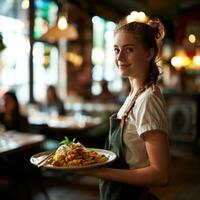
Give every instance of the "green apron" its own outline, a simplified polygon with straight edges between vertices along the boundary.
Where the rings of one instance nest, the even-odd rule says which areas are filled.
[[[136,186],[124,183],[119,182],[100,179],[99,183],[100,191],[100,200],[155,200],[158,198],[148,192],[148,188],[146,187]],[[109,135],[106,141],[105,148],[105,149],[110,150],[116,153],[117,157],[116,161],[110,164],[108,167],[112,168],[125,169],[129,169],[129,167],[125,160],[125,157],[123,143],[123,132],[125,125],[125,121],[128,114],[135,103],[135,100],[134,100],[123,117],[121,118],[123,119],[118,119],[116,114],[112,115],[110,118],[110,126]]]

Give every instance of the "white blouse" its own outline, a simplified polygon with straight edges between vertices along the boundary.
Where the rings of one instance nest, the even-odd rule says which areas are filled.
[[[125,149],[124,148],[125,154],[125,159],[128,164],[130,168],[141,168],[149,165],[149,161],[146,149],[145,144],[141,136],[144,132],[152,130],[160,130],[164,132],[168,133],[168,127],[167,110],[165,100],[158,87],[156,87],[156,91],[154,93],[151,88],[146,89],[137,99],[134,107],[130,112],[126,120],[126,126],[124,130],[123,137],[123,141]],[[133,99],[133,96],[129,95],[120,109],[117,115],[118,118],[122,118],[123,114]]]

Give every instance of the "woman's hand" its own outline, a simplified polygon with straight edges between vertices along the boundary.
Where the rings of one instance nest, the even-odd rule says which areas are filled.
[[[149,186],[162,186],[167,184],[169,180],[170,168],[170,160],[167,134],[160,131],[150,131],[143,134],[143,139],[144,139],[149,159],[149,166],[141,168],[135,169],[115,169],[106,167],[100,167],[89,169],[80,170],[78,173],[85,175],[92,176],[108,180],[117,181],[126,183],[134,185]]]

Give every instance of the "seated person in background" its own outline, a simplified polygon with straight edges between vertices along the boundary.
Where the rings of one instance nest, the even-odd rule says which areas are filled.
[[[46,112],[50,114],[53,114],[55,111],[55,114],[60,115],[64,115],[66,114],[63,102],[62,101],[58,96],[57,91],[56,93],[56,89],[53,85],[49,85],[47,89],[47,95],[46,100],[47,100],[45,104],[43,105],[42,110],[42,111]]]
[[[6,130],[14,130],[23,132],[24,131],[28,131],[29,129],[29,124],[26,116],[23,116],[20,112],[19,104],[16,96],[14,92],[12,91],[7,91],[3,96],[3,110],[0,114],[0,123],[4,126]]]

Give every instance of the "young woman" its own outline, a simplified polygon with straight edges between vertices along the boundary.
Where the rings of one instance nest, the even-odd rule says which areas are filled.
[[[160,186],[168,183],[170,171],[170,159],[168,143],[167,115],[165,102],[157,83],[159,72],[156,62],[159,51],[159,45],[164,35],[164,28],[159,20],[149,20],[149,23],[134,22],[126,24],[119,24],[116,29],[114,34],[115,40],[114,48],[116,65],[122,77],[127,77],[131,85],[131,90],[124,103],[118,113],[110,117],[110,129],[109,136],[106,142],[106,148],[117,154],[117,160],[108,167],[92,169],[86,173],[101,178],[100,183],[100,200],[113,200],[158,199],[148,191],[148,186]]]
[[[0,123],[4,126],[6,130],[14,130],[18,131],[25,132],[29,131],[29,124],[26,116],[22,115],[20,112],[19,103],[17,98],[14,92],[12,91],[7,91],[3,96],[4,103],[3,112],[0,113]]]
[[[50,84],[47,88],[47,95],[46,100],[47,100],[44,105],[42,109],[45,112],[50,113],[55,111],[58,115],[64,115],[66,114],[63,102],[59,97],[56,90],[55,86],[51,85]]]

